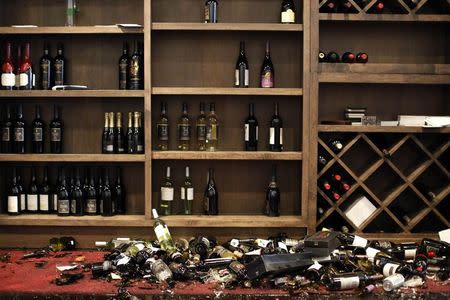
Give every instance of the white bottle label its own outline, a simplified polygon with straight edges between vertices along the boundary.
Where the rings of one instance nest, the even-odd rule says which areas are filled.
[[[18,201],[18,197],[16,196],[8,196],[8,212],[11,213],[17,213],[19,212]]]
[[[38,195],[36,194],[29,194],[27,197],[28,212],[29,211],[34,211],[34,212],[38,210]]]
[[[249,141],[249,124],[245,124],[245,129],[244,127],[245,133],[245,141]]]
[[[275,143],[275,128],[271,127],[270,128],[270,145],[274,145]]]
[[[58,213],[63,214],[70,214],[70,201],[67,199],[63,200],[59,200],[58,203]]]
[[[400,265],[391,263],[386,263],[384,267],[383,268],[383,275],[386,277],[396,274],[396,270],[400,267]]]
[[[30,82],[27,74],[25,73],[21,73],[19,76],[19,82],[20,86],[27,86],[29,83]]]
[[[245,71],[245,77],[244,82],[245,86],[249,86],[249,71],[247,68]]]
[[[315,263],[309,267],[308,270],[312,269],[319,270],[322,268],[322,265],[316,261],[317,262],[313,262]]]
[[[256,141],[260,140],[259,139],[259,126],[256,126]]]
[[[283,128],[280,128],[280,145],[283,145]]]
[[[165,187],[161,187],[161,200],[166,201],[173,201],[174,199],[174,188]]]
[[[20,75],[16,75],[15,78],[15,85],[17,89],[20,87]]]
[[[349,289],[353,289],[359,287],[359,285],[360,281],[358,276],[354,276],[356,277],[343,277],[340,279],[341,285],[341,289],[344,290]]]
[[[57,194],[54,194],[53,197],[53,209],[56,210],[57,210],[58,204],[58,199]]]
[[[291,9],[286,10],[288,11],[283,11],[281,14],[281,23],[295,23],[295,12]]]
[[[191,188],[187,188],[187,200],[190,201],[194,200],[194,188],[190,187]]]
[[[181,200],[185,200],[185,188],[183,187],[181,187]]]
[[[407,260],[411,260],[415,258],[417,249],[406,249],[405,252],[405,259]]]
[[[92,214],[98,213],[97,212],[97,200],[95,199],[87,199],[86,202],[86,212]]]
[[[14,74],[10,73],[3,73],[1,76],[1,85],[4,86],[9,87],[13,87],[15,86],[15,82],[16,78]]]
[[[25,210],[26,206],[26,196],[25,194],[21,194],[20,196],[21,210]]]
[[[249,86],[249,71],[247,68],[244,73],[244,86]],[[239,86],[240,84],[239,80],[240,78],[239,73],[239,69],[236,69],[235,72],[235,86]]]
[[[40,211],[49,211],[49,195],[45,194],[41,194],[40,196],[39,194],[39,203]]]
[[[160,225],[158,225],[154,230],[157,238],[159,242],[166,240],[170,235],[170,234],[166,226]]]
[[[355,235],[352,245],[353,246],[357,247],[361,247],[365,248],[367,245],[368,241],[365,239],[361,237]]]
[[[366,249],[366,254],[368,257],[369,261],[373,262],[374,260],[375,255],[379,252],[381,251],[374,248],[370,247]]]

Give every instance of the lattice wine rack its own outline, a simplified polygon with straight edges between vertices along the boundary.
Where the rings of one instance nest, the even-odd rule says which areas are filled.
[[[364,234],[379,233],[402,233],[407,234],[435,232],[450,227],[450,133],[393,133],[369,132],[365,133],[321,132],[319,138],[319,154],[325,157],[327,163],[318,173],[318,184],[333,172],[341,174],[351,187],[337,202],[318,186],[318,195],[317,231],[324,227],[329,227],[339,230],[344,225],[356,233]],[[360,196],[365,196],[377,209],[361,224],[357,227],[343,212]],[[333,152],[329,146],[329,141],[333,138],[339,138],[345,146],[337,153]]]

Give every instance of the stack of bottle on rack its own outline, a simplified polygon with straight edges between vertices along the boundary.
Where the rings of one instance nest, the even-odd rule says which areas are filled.
[[[215,151],[219,150],[219,122],[215,110],[215,104],[210,102],[210,111],[208,115],[205,114],[205,104],[200,102],[200,113],[196,121],[196,146],[192,146],[192,132],[191,119],[188,114],[188,107],[187,103],[182,103],[182,113],[177,125],[177,146],[178,150],[186,151],[194,149],[198,151]],[[257,119],[254,112],[254,103],[249,103],[249,115],[244,122],[244,151],[258,151],[258,143],[259,127]],[[269,125],[269,140],[268,142],[270,151],[278,152],[283,151],[283,123],[279,113],[279,107],[278,103],[274,103],[274,112]],[[161,115],[156,125],[157,129],[157,149],[164,151],[169,150],[169,138],[170,132],[169,119],[167,113],[167,103],[161,102]]]
[[[166,175],[162,182],[160,190],[160,201],[159,206],[161,215],[173,215],[173,205],[175,198],[175,186],[171,174],[171,166],[166,166]],[[215,182],[214,175],[214,169],[211,167],[208,171],[207,182],[203,200],[203,211],[205,215],[219,215],[219,198],[218,189]],[[271,181],[270,182],[266,192],[266,199],[263,211],[266,216],[276,217],[280,215],[280,191],[277,183],[276,170],[276,166],[273,166]],[[185,169],[185,178],[180,188],[180,202],[182,202],[183,210],[183,214],[188,215],[193,214],[193,205],[195,196],[193,183],[190,177],[190,169],[187,165]]]
[[[350,52],[345,52],[340,58],[339,54],[333,51],[326,53],[324,51],[320,50],[318,55],[320,64],[321,63],[341,63],[339,62],[346,63],[363,63],[363,64],[368,62],[368,54],[364,52],[359,52],[359,53],[355,55],[354,53]]]
[[[1,153],[25,153],[29,152],[34,153],[44,153],[45,151],[47,140],[49,140],[50,149],[50,153],[58,154],[63,152],[63,128],[64,128],[61,116],[60,108],[56,105],[54,105],[54,112],[53,119],[50,121],[48,131],[45,121],[41,119],[41,108],[38,104],[35,108],[35,118],[32,122],[30,128],[26,123],[23,113],[23,108],[21,104],[16,106],[15,117],[12,113],[9,104],[3,109],[4,113],[1,122],[1,128],[2,132],[1,141]],[[31,142],[31,150],[27,149],[28,145],[27,141],[29,138]]]
[[[331,172],[329,176],[323,176],[320,180],[320,187],[331,199],[335,201],[339,201],[344,193],[350,190],[351,186],[343,176],[339,173]]]
[[[126,196],[125,189],[122,182],[120,168],[116,168],[114,183],[110,178],[110,170],[106,168],[97,168],[97,180],[95,176],[93,168],[84,168],[84,181],[81,176],[81,168],[58,168],[58,178],[55,184],[50,184],[49,173],[47,167],[43,168],[41,178],[39,181],[36,168],[32,167],[30,171],[31,175],[29,185],[24,185],[22,173],[16,168],[8,169],[9,176],[7,192],[4,198],[4,205],[8,214],[14,215],[39,213],[48,214],[56,213],[60,216],[72,216],[94,215],[111,216],[117,214],[124,214],[126,210]],[[70,178],[66,177],[70,172]]]
[[[128,126],[125,133],[123,129],[122,118],[122,112],[105,112],[105,123],[102,135],[102,153],[107,154],[141,154],[145,153],[144,131],[143,124],[143,114],[140,112],[128,112]]]
[[[372,0],[355,0],[355,3],[362,9],[367,10],[367,13],[378,14],[407,14],[408,11],[399,0],[378,0],[373,2]],[[430,0],[423,5],[420,0],[403,0],[403,3],[407,5],[410,10],[414,10],[420,3],[419,12],[424,5],[431,13],[443,14],[450,14],[450,0]],[[360,11],[355,8],[351,1],[345,0],[327,0],[320,8],[320,13],[357,13]],[[368,10],[367,8],[368,4],[372,4]],[[319,0],[320,4],[323,0]]]
[[[130,57],[128,43],[124,41],[122,55],[119,59],[119,90],[140,90],[144,89],[144,64],[143,49],[143,45],[136,40],[134,43],[134,52]]]

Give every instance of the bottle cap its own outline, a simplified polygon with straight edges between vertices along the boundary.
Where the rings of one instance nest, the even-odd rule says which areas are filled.
[[[152,214],[154,219],[159,218],[159,216],[156,209],[152,209]]]

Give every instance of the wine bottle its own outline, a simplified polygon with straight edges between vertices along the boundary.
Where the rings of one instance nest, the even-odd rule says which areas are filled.
[[[28,190],[27,199],[27,212],[30,213],[37,213],[39,210],[39,202],[38,195],[39,195],[37,182],[36,175],[36,171],[34,167],[32,167],[31,170],[31,178],[30,185]]]
[[[338,9],[338,1],[336,0],[329,0],[320,8],[320,12],[323,13],[336,13]]]
[[[384,1],[382,1],[378,0],[372,7],[369,11],[371,13],[375,13],[379,14],[384,12],[385,6],[385,5]]]
[[[281,23],[289,24],[291,23],[295,23],[295,6],[293,0],[284,0],[282,1],[281,10]]]
[[[343,149],[343,143],[337,138],[332,138],[328,143],[329,146],[333,152],[338,153]]]
[[[16,78],[14,72],[14,64],[12,58],[12,46],[10,42],[6,43],[5,51],[5,55],[3,59],[1,74],[1,89],[6,90],[13,90],[16,84]]]
[[[218,205],[218,193],[214,178],[214,169],[210,168],[208,174],[208,181],[205,192],[204,201],[204,209],[205,215],[217,215],[219,214]]]
[[[39,212],[44,214],[48,214],[50,211],[50,206],[51,208],[50,201],[50,188],[48,180],[48,167],[45,167],[44,170],[42,182],[40,186],[39,187]]]
[[[332,191],[331,190],[332,187],[329,181],[325,179],[323,180],[322,180],[320,185],[322,189],[326,192]]]
[[[190,120],[188,114],[187,107],[187,103],[183,103],[182,106],[182,114],[179,120],[178,125],[178,149],[183,151],[187,151],[190,149],[191,131]]]
[[[108,170],[106,170],[104,176],[104,183],[102,187],[101,197],[100,202],[100,209],[102,216],[112,216],[114,213],[115,208],[114,205],[112,197],[112,192],[110,186]]]
[[[201,101],[200,106],[200,114],[197,119],[196,122],[197,145],[197,150],[200,151],[205,151],[206,149],[206,124],[205,107],[205,103]]]
[[[218,23],[218,1],[216,0],[206,0],[205,5],[205,23]]]
[[[25,128],[26,128],[25,121],[23,117],[23,111],[22,104],[19,104],[17,107],[16,119],[13,125],[14,137],[14,153],[25,153],[25,133],[26,135]]]
[[[13,168],[11,183],[8,190],[7,195],[7,210],[8,214],[13,215],[19,215],[21,211],[20,195],[19,188],[17,183],[16,168]]]
[[[250,102],[249,107],[249,115],[245,121],[244,129],[245,135],[245,150],[248,151],[257,151],[258,141],[258,122],[255,116],[254,115],[254,104]]]
[[[53,63],[52,59],[50,55],[50,51],[48,43],[44,42],[44,53],[40,60],[40,83],[39,85],[42,90],[49,90],[52,88],[53,84]]]
[[[141,56],[139,52],[139,45],[137,39],[134,43],[134,52],[131,57],[130,61],[129,74],[129,89],[132,90],[139,90],[143,89],[143,74]]]
[[[142,114],[139,112],[134,112],[134,122],[135,120],[134,127],[134,143],[136,146],[136,153],[138,154],[142,154],[146,151],[144,151],[145,147],[144,142],[144,133],[142,125]]]
[[[356,55],[356,62],[359,63],[367,63],[368,61],[368,57],[367,53],[361,52]]]
[[[43,153],[44,151],[44,143],[45,124],[41,118],[41,108],[38,104],[35,109],[35,118],[32,123],[32,153]]]
[[[110,112],[108,113],[109,125],[106,139],[105,148],[105,153],[108,154],[113,154],[116,152],[115,149],[115,138],[116,136],[115,131],[114,112]]]
[[[276,101],[274,104],[274,114],[272,117],[270,125],[269,146],[270,151],[279,152],[283,151],[283,123],[281,118],[279,115],[278,103]]]
[[[352,3],[350,1],[346,0],[341,0],[340,4],[339,5],[339,12],[344,13],[348,13],[352,11],[353,7]]]
[[[164,221],[160,219],[156,209],[152,209],[152,214],[154,219],[154,223],[153,226],[156,237],[161,247],[161,249],[169,253],[177,252],[177,248],[176,248],[168,228]]]
[[[1,149],[2,153],[12,153],[13,151],[13,139],[11,135],[13,134],[13,122],[11,116],[10,106],[8,105],[6,106],[5,115],[2,124],[2,140]]]
[[[105,154],[107,153],[107,146],[109,130],[109,113],[107,112],[105,112],[104,117],[104,128],[102,134],[102,153]]]
[[[51,212],[56,213],[58,212],[58,192],[62,181],[61,168],[58,168],[57,175],[57,179],[51,194],[51,202],[50,204]]]
[[[116,182],[113,189],[113,203],[115,203],[116,211],[117,214],[124,214],[126,213],[125,192],[124,185],[123,187],[122,180],[121,169],[118,167],[116,170]]]
[[[356,235],[350,234],[345,234],[341,233],[338,237],[338,238],[343,245],[347,245],[352,246],[365,248],[368,244],[368,240],[365,239]]]
[[[208,116],[207,115],[206,126],[206,150],[209,151],[217,151],[218,149],[219,133],[219,122],[215,112],[215,105],[214,103],[210,103],[210,112]]]
[[[22,177],[20,173],[20,171],[18,171],[17,174],[17,183],[19,191],[20,205],[20,211],[22,212],[26,212],[27,210],[27,195],[22,181]]]
[[[240,52],[237,60],[235,74],[235,87],[248,87],[249,85],[249,67],[245,52],[245,42],[241,40],[240,45]]]
[[[395,274],[388,277],[383,280],[383,289],[388,292],[390,292],[403,286],[405,282],[405,277],[401,274]]]
[[[35,85],[35,76],[33,72],[33,69],[30,54],[30,43],[26,43],[20,67],[20,73],[19,77],[20,83],[20,89],[23,90],[30,90],[34,89]]]
[[[67,84],[66,79],[66,60],[64,56],[64,48],[62,43],[58,43],[57,48],[57,55],[54,59],[54,84],[57,85],[62,85]]]
[[[172,213],[172,205],[174,198],[174,187],[173,182],[171,178],[171,172],[170,174],[171,168],[167,165],[166,171],[166,175],[162,182],[160,191],[161,193],[160,209],[161,215],[171,215]]]
[[[98,170],[98,177],[96,193],[97,193],[97,208],[98,214],[102,214],[103,213],[102,211],[103,207],[102,204],[103,182],[103,178],[102,180],[103,172],[104,172],[103,169],[99,169],[101,170]]]
[[[260,86],[263,88],[273,88],[274,86],[274,69],[272,61],[270,55],[270,44],[268,40],[266,43],[265,57],[262,65],[261,72],[261,77]]]
[[[86,190],[85,213],[88,215],[97,215],[98,213],[98,209],[99,205],[98,200],[97,191],[95,187],[95,182],[94,178],[93,173],[94,172],[90,171],[89,178],[89,184]]]
[[[322,63],[327,62],[327,55],[324,51],[320,50],[319,49],[319,53],[318,55],[319,59],[319,63]]]
[[[61,119],[60,118],[60,109],[55,103],[54,108],[54,117],[50,124],[50,147],[51,153],[55,153],[55,154],[64,152],[63,151],[63,123]]]
[[[134,142],[134,136],[133,131],[134,133],[133,124],[134,124],[133,119],[133,114],[132,112],[128,112],[128,125],[126,135],[127,152],[128,154],[132,154],[136,153],[136,146]]]
[[[350,190],[351,186],[350,184],[343,180],[342,179],[339,183],[339,189],[341,193],[344,193]]]
[[[265,213],[267,216],[274,217],[278,217],[280,214],[280,191],[277,184],[276,177],[276,168],[275,164],[272,168],[272,176],[271,181],[269,184],[266,194],[266,206]]]
[[[342,59],[341,59],[343,63],[354,63],[356,58],[354,54],[350,52],[346,52],[342,55]]]
[[[163,151],[164,151],[168,150],[169,136],[169,120],[167,114],[167,103],[165,102],[161,102],[161,113],[156,125],[157,127],[157,149]]]
[[[18,45],[16,49],[17,49],[17,53],[16,58],[14,74],[15,72],[15,89],[18,90],[20,89],[20,78],[22,59],[22,46]]]
[[[76,171],[75,182],[73,190],[71,194],[71,214],[75,216],[82,216],[84,213],[84,194],[82,189],[80,176],[79,172],[79,168],[76,168]]]
[[[319,155],[318,158],[318,163],[319,169],[321,169],[326,166],[328,162],[326,158],[322,155]]]
[[[116,136],[114,140],[115,140],[115,144],[114,149],[115,149],[115,153],[120,154],[124,154],[126,149],[126,147],[125,142],[126,142],[123,129],[122,122],[122,113],[117,111],[116,116],[116,129],[115,127],[116,133],[115,131]]]
[[[382,278],[382,275],[368,275],[364,273],[360,272],[356,272],[354,273],[343,273],[324,277],[324,281],[328,289],[333,291],[353,289],[357,288],[364,287],[373,282]]]
[[[340,59],[339,54],[335,53],[337,52],[332,51],[328,53],[326,57],[326,61],[329,63],[336,63],[340,62]]]
[[[57,190],[58,190],[58,203],[57,208],[59,217],[60,216],[69,216],[70,214],[70,203],[69,192],[67,188],[66,181],[65,173],[63,168],[61,171],[61,178],[60,185]]]
[[[186,166],[185,171],[185,178],[183,184],[181,188],[181,199],[184,205],[184,214],[187,215],[191,215],[193,211],[194,190],[194,188],[190,177],[189,168],[190,167]]]
[[[130,68],[130,58],[128,52],[128,44],[129,43],[125,42],[123,44],[123,48],[122,55],[119,60],[119,89],[121,90],[125,90],[129,88],[129,80],[130,72],[129,74]]]

